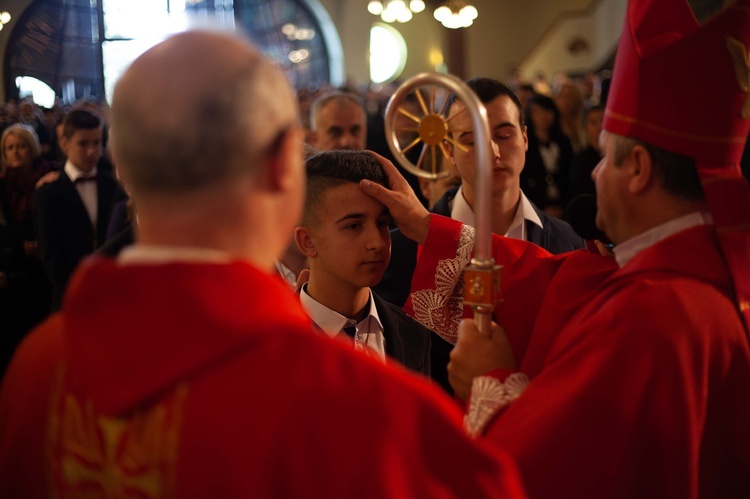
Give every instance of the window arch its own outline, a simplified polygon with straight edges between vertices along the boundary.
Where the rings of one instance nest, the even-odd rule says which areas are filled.
[[[369,51],[370,73],[370,78],[372,82],[377,84],[388,83],[396,79],[402,72],[406,64],[407,52],[407,46],[403,37],[396,29],[389,25],[384,23],[374,23],[370,32],[370,47]]]
[[[239,28],[262,50],[284,68],[293,84],[298,88],[308,84],[341,83],[343,72],[341,43],[330,19],[316,0],[36,0],[25,11],[11,34],[6,50],[5,89],[7,98],[18,98],[17,77],[32,77],[48,85],[65,104],[87,96],[103,98],[110,94],[115,81],[130,61],[172,32],[183,30],[193,21],[211,16],[214,24]]]

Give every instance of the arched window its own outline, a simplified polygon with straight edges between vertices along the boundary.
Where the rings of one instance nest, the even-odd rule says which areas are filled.
[[[370,32],[370,41],[369,58],[370,66],[370,78],[372,82],[378,84],[391,82],[399,76],[403,70],[405,66],[407,55],[407,47],[404,38],[396,29],[389,25],[382,23],[374,23]]]
[[[183,30],[196,21],[211,18],[211,24],[240,29],[262,50],[284,68],[293,84],[299,87],[309,84],[341,83],[343,73],[340,41],[328,16],[315,0],[36,0],[24,13],[12,33],[7,47],[5,88],[7,98],[19,97],[18,78],[30,77],[47,84],[65,104],[87,96],[109,97],[117,78],[133,59],[171,33]],[[196,70],[200,69],[200,62],[196,60]]]

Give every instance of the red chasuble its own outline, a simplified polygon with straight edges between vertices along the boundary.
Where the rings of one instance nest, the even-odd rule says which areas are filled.
[[[80,497],[264,497],[420,497],[524,497],[514,464],[496,449],[470,440],[463,432],[460,413],[432,387],[398,369],[382,365],[311,332],[307,316],[283,283],[247,264],[173,264],[121,266],[111,261],[86,262],[73,279],[63,309],[25,340],[12,363],[0,393],[0,498]]]
[[[504,403],[491,408],[499,416],[487,422],[486,438],[509,452],[517,460],[529,497],[686,498],[750,497],[750,352],[743,324],[734,300],[732,279],[723,260],[713,227],[699,226],[677,233],[640,253],[619,270],[612,259],[580,251],[552,257],[529,243],[494,236],[494,256],[503,266],[503,302],[493,317],[509,335],[520,371],[532,378],[526,389],[503,391]],[[462,290],[460,271],[468,260],[474,231],[458,222],[435,215],[413,279],[410,306],[416,317],[450,337],[464,312],[460,307],[438,312],[438,304],[460,303]],[[488,401],[471,401],[467,421],[472,424],[472,407]],[[495,377],[503,381],[509,372],[497,372]]]

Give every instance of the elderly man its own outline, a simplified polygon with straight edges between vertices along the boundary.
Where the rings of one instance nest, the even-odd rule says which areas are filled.
[[[304,184],[302,139],[292,91],[282,72],[241,39],[208,32],[189,32],[172,37],[139,56],[117,84],[112,105],[112,142],[117,165],[139,209],[138,242],[114,259],[89,260],[76,274],[61,312],[37,329],[19,350],[0,393],[0,496],[5,497],[303,497],[311,494],[323,497],[520,497],[522,493],[512,465],[501,454],[470,441],[462,431],[460,414],[421,380],[367,359],[314,333],[298,301],[271,272],[300,216]],[[201,72],[195,72],[195,60],[202,61]]]
[[[310,115],[311,137],[310,141],[312,146],[321,151],[342,150],[365,150],[367,135],[367,115],[359,97],[351,93],[338,91],[334,91],[321,96],[312,105]]]
[[[531,497],[684,498],[750,497],[750,397],[750,349],[747,341],[750,312],[750,192],[738,166],[749,127],[747,48],[750,43],[750,0],[740,0],[701,28],[685,0],[630,0],[602,134],[603,159],[593,173],[598,197],[597,224],[616,245],[614,258],[580,251],[556,256],[521,241],[494,237],[494,258],[503,265],[503,301],[493,313],[498,325],[486,335],[478,333],[472,321],[463,321],[449,367],[450,380],[460,397],[470,396],[466,421],[469,431],[500,445],[516,458]],[[362,188],[387,204],[404,233],[425,244],[415,273],[411,304],[416,317],[429,327],[457,331],[462,314],[461,272],[470,257],[474,230],[455,221],[428,214],[409,193],[393,168],[389,169],[395,193],[369,183]],[[694,88],[713,88],[696,98]]]

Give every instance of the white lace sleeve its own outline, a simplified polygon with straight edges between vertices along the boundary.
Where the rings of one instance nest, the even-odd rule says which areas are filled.
[[[530,382],[528,375],[521,373],[512,373],[504,383],[495,378],[488,376],[479,376],[473,380],[469,407],[464,419],[465,431],[473,438],[480,436],[485,430],[488,424],[501,409],[508,405],[522,393]]]
[[[463,224],[460,230],[456,258],[439,261],[436,271],[435,280],[435,289],[420,290],[411,295],[412,303],[416,319],[425,326],[434,331],[451,344],[455,344],[457,340],[458,327],[463,315],[464,286],[463,271],[470,262],[474,244],[475,232],[474,228]]]

